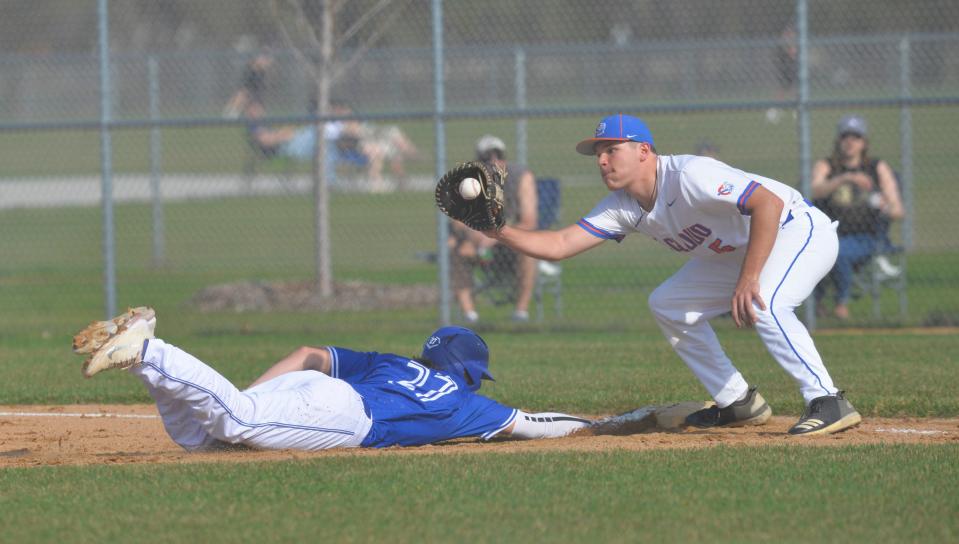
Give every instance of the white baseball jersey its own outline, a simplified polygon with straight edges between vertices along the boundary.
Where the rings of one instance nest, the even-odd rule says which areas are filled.
[[[687,253],[691,256],[714,256],[741,250],[748,243],[750,218],[745,205],[759,184],[775,194],[785,202],[780,225],[791,218],[790,211],[808,206],[801,194],[793,188],[771,179],[742,171],[710,158],[691,155],[658,156],[657,177],[657,196],[652,211],[643,210],[638,201],[623,190],[612,192],[579,222],[580,226],[595,236],[620,241],[630,232],[642,232],[677,252]]]
[[[749,239],[750,219],[746,204],[760,185],[778,196],[784,203],[776,242],[760,276],[760,294],[768,309],[762,310],[754,304],[757,320],[754,326],[773,357],[795,379],[806,402],[837,391],[805,326],[794,314],[794,308],[803,302],[834,264],[839,246],[835,226],[822,212],[808,204],[796,190],[777,181],[740,170],[710,158],[687,155],[657,157],[657,195],[651,211],[643,210],[638,201],[621,189],[610,194],[577,224],[596,237],[620,241],[630,232],[643,232],[670,248],[693,258],[649,295],[649,306],[668,341],[721,407],[726,407],[747,392],[748,384],[723,351],[708,320],[729,312]]]

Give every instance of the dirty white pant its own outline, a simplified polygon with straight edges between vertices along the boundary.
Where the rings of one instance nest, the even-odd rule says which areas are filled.
[[[359,446],[373,423],[365,412],[362,398],[348,383],[314,371],[291,372],[242,392],[217,372],[190,354],[159,339],[148,340],[142,363],[131,368],[131,372],[140,377],[155,400],[166,431],[177,444],[190,451],[206,449],[225,443],[240,444],[262,449],[290,449],[313,450]]]
[[[816,397],[833,394],[837,391],[807,329],[794,313],[794,309],[808,297],[816,285],[831,269],[837,257],[838,245],[836,226],[818,209],[811,207],[794,212],[794,218],[781,227],[773,249],[760,275],[760,294],[768,309],[764,311],[754,305],[758,321],[755,328],[771,355],[796,381],[807,404]],[[729,405],[745,393],[749,385],[722,349],[708,320],[730,311],[733,292],[740,273],[743,254],[692,259],[650,294],[649,304],[663,332],[676,351],[701,382],[720,407]]]

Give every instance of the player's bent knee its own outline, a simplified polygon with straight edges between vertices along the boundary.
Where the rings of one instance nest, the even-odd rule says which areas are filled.
[[[680,323],[690,325],[699,321],[702,315],[701,313],[692,313],[688,312],[678,304],[676,298],[666,289],[658,288],[652,292],[648,298],[648,305],[655,318],[660,321]]]
[[[665,289],[657,288],[652,291],[647,300],[648,306],[653,313],[657,315],[663,315],[669,310],[669,295]]]

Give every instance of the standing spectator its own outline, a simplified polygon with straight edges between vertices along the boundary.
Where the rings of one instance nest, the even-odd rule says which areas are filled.
[[[264,125],[261,121],[266,115],[267,76],[275,61],[273,54],[266,48],[250,60],[245,67],[240,88],[232,95],[223,109],[223,116],[229,118],[242,118],[246,120],[247,138],[249,144],[259,156],[266,158],[287,154],[284,148],[297,134],[296,127],[278,127]]]
[[[793,96],[795,92],[795,85],[798,68],[798,49],[797,34],[794,25],[790,23],[782,31],[779,42],[774,52],[774,61],[778,83],[776,99],[781,102]],[[766,110],[766,121],[774,124],[778,123],[783,113],[777,106]],[[792,114],[795,118],[795,109]]]
[[[234,93],[224,108],[224,116],[230,118],[237,118],[244,114],[252,107],[256,108],[258,106],[260,110],[264,109],[266,90],[266,79],[267,73],[274,63],[274,57],[268,50],[264,50],[247,63],[243,76],[241,88]]]
[[[505,205],[507,224],[526,230],[537,229],[537,194],[534,174],[524,166],[506,161],[505,143],[498,137],[486,134],[476,142],[476,159],[492,163],[508,172],[505,183]],[[479,320],[473,296],[473,267],[483,263],[488,264],[495,241],[471,230],[461,223],[452,222],[451,247],[452,287],[466,321],[473,324]],[[530,319],[528,309],[536,279],[536,259],[503,248],[503,252],[495,265],[502,268],[494,271],[503,277],[516,277],[516,298],[512,320],[518,322],[526,322]]]
[[[841,319],[849,318],[848,306],[854,269],[888,245],[889,221],[903,218],[904,213],[894,172],[885,161],[868,154],[868,124],[862,117],[847,115],[839,121],[833,151],[830,157],[817,161],[813,167],[811,187],[815,204],[831,218],[838,221],[839,254],[834,268],[828,277],[836,288],[834,314]],[[824,285],[816,289],[817,300],[824,297]]]
[[[694,155],[712,158],[719,160],[719,148],[708,139],[703,139],[698,142],[694,150]]]

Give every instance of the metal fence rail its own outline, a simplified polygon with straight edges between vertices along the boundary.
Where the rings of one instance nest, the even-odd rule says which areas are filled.
[[[837,120],[847,112],[870,120],[870,150],[898,172],[907,215],[892,226],[900,277],[877,276],[872,262],[862,268],[853,319],[841,323],[933,325],[959,322],[959,291],[953,273],[958,246],[949,233],[952,177],[957,165],[952,143],[959,112],[959,7],[943,0],[919,2],[898,20],[877,5],[869,18],[856,2],[735,0],[722,15],[693,0],[642,4],[620,1],[587,11],[576,3],[528,2],[508,10],[496,1],[482,9],[468,4],[426,0],[387,3],[345,2],[338,10],[337,31],[356,30],[337,44],[336,65],[344,69],[332,83],[332,97],[352,110],[326,113],[312,111],[316,85],[307,62],[317,45],[295,34],[281,6],[297,2],[171,3],[150,9],[134,1],[91,2],[6,13],[5,32],[15,36],[0,53],[0,276],[21,277],[73,266],[57,249],[68,239],[105,255],[80,267],[103,277],[107,314],[128,298],[124,282],[149,273],[157,292],[176,293],[185,302],[196,295],[196,284],[309,281],[315,275],[313,201],[322,178],[333,208],[324,214],[333,240],[330,259],[336,281],[429,286],[439,291],[429,311],[412,319],[463,321],[464,317],[442,266],[448,264],[447,227],[428,201],[433,180],[453,162],[472,158],[477,138],[494,133],[507,143],[507,158],[526,165],[539,177],[558,179],[563,198],[558,225],[574,221],[602,196],[593,164],[571,152],[571,144],[590,132],[597,118],[619,109],[645,116],[656,133],[661,152],[686,153],[712,148],[722,160],[802,188],[808,188],[811,163],[830,154]],[[575,327],[618,325],[675,266],[675,257],[644,241],[603,249],[566,263],[533,315],[550,303],[549,292],[562,296],[561,316],[557,312],[541,312],[545,321]],[[365,164],[327,160],[321,177],[312,166],[312,157],[265,153],[252,143],[254,127],[290,131],[346,121],[365,125]],[[476,266],[477,304],[484,321],[509,320],[516,285],[499,285],[500,294],[482,290],[498,262]],[[264,109],[253,123],[225,106],[250,80],[250,67],[257,56],[270,58],[256,90]],[[89,277],[54,281],[37,289],[60,290],[66,296],[89,289]],[[32,223],[59,209],[70,233],[41,231]],[[496,32],[485,36],[469,35],[469,20],[494,17]],[[131,212],[149,218],[110,233]],[[559,274],[540,265],[537,287]],[[534,27],[515,16],[517,8],[537,15]],[[402,133],[414,149],[404,150],[388,134]],[[14,50],[9,43],[30,44],[30,50]]]

